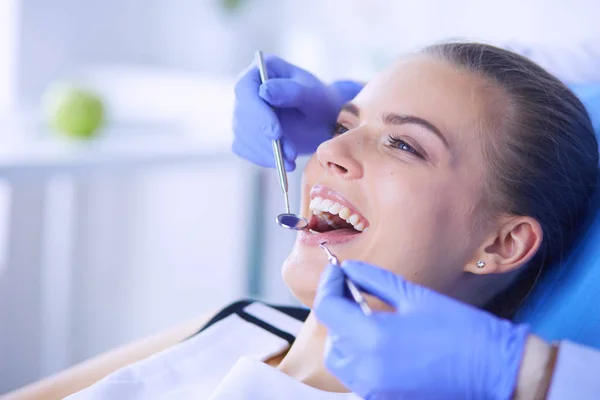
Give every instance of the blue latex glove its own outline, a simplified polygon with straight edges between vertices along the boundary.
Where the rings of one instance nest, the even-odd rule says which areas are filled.
[[[355,393],[368,399],[510,399],[515,387],[528,330],[527,325],[517,325],[423,287],[413,284],[390,272],[371,265],[355,261],[345,261],[341,268],[329,265],[322,276],[314,306],[315,315],[328,329],[325,357],[326,366],[344,384]],[[396,312],[376,312],[367,318],[345,292],[344,273],[361,288],[387,302],[395,308]]]
[[[275,167],[271,141],[275,139],[281,139],[285,165],[288,171],[294,171],[296,156],[306,154],[312,154],[323,141],[330,139],[340,110],[344,103],[353,99],[362,88],[361,84],[349,81],[340,81],[328,86],[310,73],[275,56],[266,56],[265,61],[269,78],[266,83],[261,84],[258,68],[252,64],[235,85],[235,103],[233,119],[234,141],[232,147],[234,153],[260,166]]]

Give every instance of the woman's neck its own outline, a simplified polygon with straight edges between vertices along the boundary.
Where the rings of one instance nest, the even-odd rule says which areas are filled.
[[[281,362],[277,367],[279,370],[301,382],[318,389],[331,392],[349,392],[326,368],[323,361],[326,336],[326,328],[317,321],[312,312],[311,312],[303,325],[292,346]]]

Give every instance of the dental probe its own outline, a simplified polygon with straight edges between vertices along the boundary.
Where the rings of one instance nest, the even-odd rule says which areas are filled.
[[[280,139],[272,140],[272,146],[274,154],[276,167],[284,197],[286,209],[286,213],[278,215],[276,221],[282,228],[297,230],[305,230],[308,226],[308,220],[300,216],[290,212],[287,175],[284,164]],[[257,51],[255,55],[255,61],[259,71],[262,84],[268,80],[267,70],[264,61],[263,55],[261,51]]]
[[[366,302],[364,297],[354,283],[346,276],[345,281],[347,286],[354,300],[360,307],[364,315],[368,317],[372,315],[372,311]],[[336,266],[340,266],[339,261],[336,256],[332,254],[330,250],[325,246],[327,244],[326,240],[318,245],[326,252],[328,258],[328,262]]]

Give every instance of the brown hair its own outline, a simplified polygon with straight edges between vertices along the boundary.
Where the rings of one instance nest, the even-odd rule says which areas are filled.
[[[447,43],[429,46],[422,52],[442,59],[479,76],[502,90],[507,96],[507,107],[500,111],[500,120],[492,125],[501,129],[501,135],[491,131],[492,140],[486,140],[485,152],[490,164],[488,171],[490,186],[486,201],[492,212],[531,216],[539,222],[543,230],[543,241],[536,255],[520,275],[515,283],[489,303],[488,310],[505,317],[510,317],[529,292],[541,274],[553,263],[558,266],[576,238],[586,214],[596,182],[598,167],[598,145],[588,113],[578,98],[560,81],[535,63],[515,53],[489,45],[476,43]]]

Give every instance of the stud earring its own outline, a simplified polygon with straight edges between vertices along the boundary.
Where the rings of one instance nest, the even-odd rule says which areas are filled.
[[[477,268],[483,268],[485,266],[485,262],[482,260],[478,260],[476,264]]]

